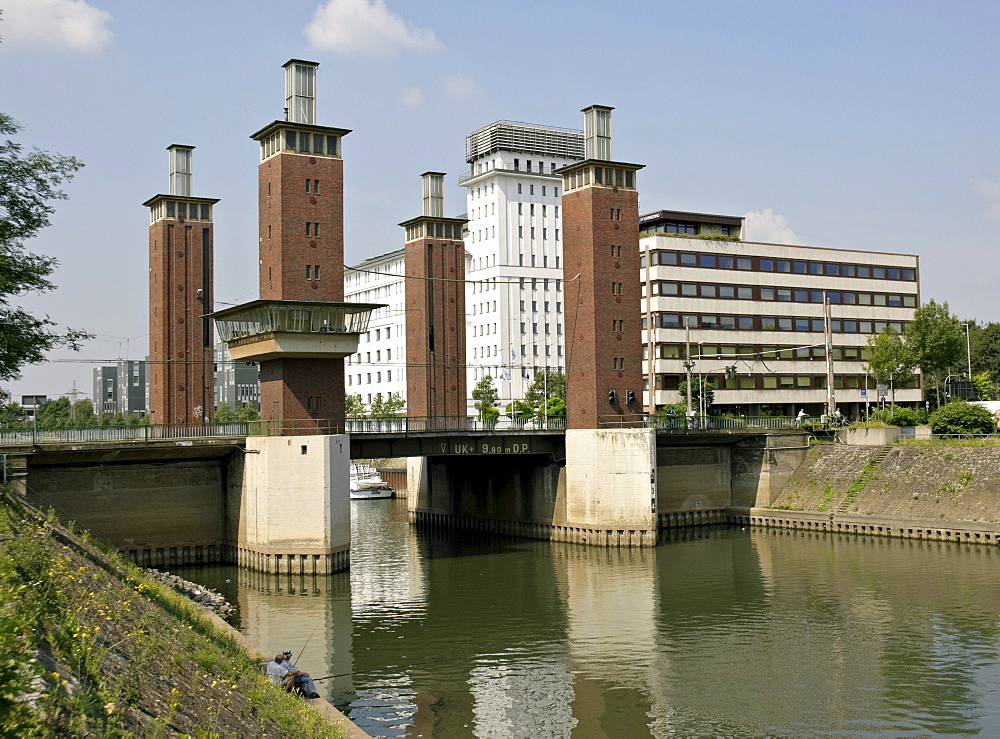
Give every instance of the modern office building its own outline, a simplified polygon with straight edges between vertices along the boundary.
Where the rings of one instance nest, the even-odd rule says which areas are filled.
[[[145,416],[147,412],[147,362],[135,360],[119,360],[116,365],[96,367],[93,371],[92,400],[95,415],[113,415],[119,413],[126,417],[133,415]]]
[[[466,160],[471,169],[458,180],[467,189],[467,295],[469,388],[486,374],[496,378],[502,404],[522,397],[541,368],[561,369],[565,367],[562,228],[562,179],[556,170],[584,159],[583,131],[500,120],[471,133],[466,140]]]
[[[868,337],[889,327],[902,333],[920,303],[918,258],[913,255],[741,241],[742,218],[662,210],[640,217],[640,237],[645,388],[644,399],[646,409],[683,401],[677,390],[686,379],[689,363],[692,378],[709,378],[715,386],[712,413],[770,414],[793,415],[802,407],[811,415],[821,415],[831,399],[845,414],[854,418],[867,402],[878,403],[877,389],[863,369]],[[913,403],[922,399],[917,375],[902,387],[893,388],[896,402]]]
[[[92,389],[92,402],[95,415],[114,415],[117,411],[117,404],[118,394],[117,390],[118,374],[116,366],[102,366],[93,368]]]
[[[260,403],[259,369],[256,362],[234,361],[230,359],[227,345],[223,341],[215,344],[215,354],[214,397],[216,410],[224,404],[234,411],[248,404],[259,411]]]

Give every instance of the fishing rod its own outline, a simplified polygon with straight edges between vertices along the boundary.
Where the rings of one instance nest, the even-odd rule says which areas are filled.
[[[319,621],[316,625],[298,654],[294,663],[297,665],[300,657],[305,650],[319,626],[321,625],[322,621]]]
[[[353,675],[353,671],[348,673],[344,673],[328,675],[323,677],[313,679],[313,682],[318,682],[337,677]]]

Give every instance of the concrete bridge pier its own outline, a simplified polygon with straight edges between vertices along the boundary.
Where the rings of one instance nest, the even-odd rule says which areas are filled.
[[[229,472],[227,520],[230,561],[263,572],[290,574],[327,574],[348,569],[350,564],[350,499],[349,494],[350,448],[348,435],[249,437],[241,466],[237,459]]]
[[[455,529],[598,546],[646,547],[656,545],[656,438],[652,429],[568,430],[565,463],[543,454],[512,455],[492,454],[413,457],[408,460],[409,518],[412,523],[430,528]]]

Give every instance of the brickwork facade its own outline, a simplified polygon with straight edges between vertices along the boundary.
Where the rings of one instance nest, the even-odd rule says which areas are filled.
[[[214,230],[211,221],[164,217],[153,221],[149,229],[150,358],[149,371],[150,393],[150,418],[153,423],[199,423],[214,413],[214,328],[211,319],[204,317],[212,311]],[[213,200],[169,198],[172,203],[192,201],[198,205],[217,202]],[[155,207],[162,204],[168,196],[158,196],[145,204]]]
[[[564,169],[563,221],[564,227],[563,252],[566,329],[567,427],[573,429],[597,428],[603,425],[630,425],[642,411],[642,351],[640,315],[640,258],[638,246],[638,194],[636,190],[595,184],[573,187],[572,173],[593,168],[594,162],[588,161]],[[602,161],[599,165],[626,166]]]
[[[340,138],[348,132],[342,129],[277,121],[251,136],[261,142],[262,159],[258,170],[260,298],[266,300],[342,302],[344,297],[343,262],[343,160],[339,157]],[[345,399],[343,358],[322,359],[285,358],[260,362],[260,403],[262,419],[315,422],[321,433],[334,433],[343,428]]]
[[[404,251],[406,286],[407,339],[406,344],[407,384],[407,414],[411,417],[465,417],[467,408],[465,309],[465,242],[419,238],[406,243]]]
[[[260,285],[260,298],[269,300],[343,301],[343,277],[344,248],[343,239],[343,160],[336,158],[282,152],[262,161],[259,170]]]

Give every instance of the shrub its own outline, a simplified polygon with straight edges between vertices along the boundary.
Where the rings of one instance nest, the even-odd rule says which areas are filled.
[[[881,421],[890,426],[914,426],[928,423],[928,415],[925,409],[917,409],[900,406],[891,406],[884,409],[879,409],[871,414],[871,419]]]
[[[986,408],[977,404],[970,404],[964,401],[953,401],[935,411],[930,417],[929,422],[934,434],[984,434],[995,433],[997,429],[996,421]]]

